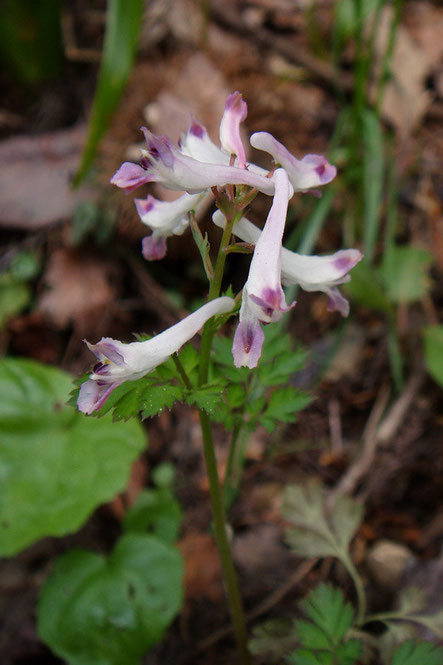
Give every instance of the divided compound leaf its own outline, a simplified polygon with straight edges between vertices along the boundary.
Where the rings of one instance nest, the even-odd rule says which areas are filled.
[[[290,423],[296,421],[296,414],[305,407],[312,401],[311,397],[299,389],[290,387],[279,388],[274,390],[265,409],[263,414],[260,418],[260,424],[268,430],[272,432],[278,422]]]
[[[361,521],[362,515],[362,507],[356,502],[348,498],[338,499],[327,517],[324,501],[323,492],[319,482],[311,481],[305,486],[292,485],[285,488],[283,496],[283,516],[293,527],[287,530],[287,539],[295,554],[308,557],[325,556],[334,556],[343,560],[347,557],[348,547]]]
[[[294,665],[307,665],[311,663],[353,665],[360,656],[361,644],[359,640],[353,639],[346,641],[346,636],[353,623],[354,614],[350,604],[346,602],[341,591],[325,584],[317,586],[299,605],[311,621],[300,620],[295,622],[295,631],[301,646],[290,655],[290,662]]]
[[[183,399],[184,395],[184,391],[181,386],[172,384],[162,384],[160,385],[149,382],[141,396],[140,405],[143,419],[157,415],[166,407],[170,410],[175,402]]]
[[[113,423],[109,415],[97,420],[84,415],[66,404],[72,385],[72,378],[63,371],[27,359],[7,358],[0,362],[0,450],[2,481],[0,489],[0,555],[10,556],[44,536],[60,536],[77,530],[97,506],[111,499],[125,487],[131,466],[146,444],[145,433],[138,422]]]
[[[161,639],[166,629],[180,609],[182,602],[182,560],[178,551],[153,536],[132,533],[124,535],[108,558],[84,550],[74,550],[60,557],[42,589],[38,607],[38,631],[41,638],[58,655],[72,665],[138,665],[142,656],[150,647]]]
[[[443,648],[439,647],[432,643],[428,642],[418,642],[411,640],[404,643],[397,647],[392,657],[391,665],[441,665],[443,662]]]
[[[208,384],[195,389],[188,392],[185,399],[189,405],[194,405],[205,411],[210,415],[214,415],[218,410],[223,408],[224,404],[223,399],[225,384],[223,383],[216,383],[212,384]]]

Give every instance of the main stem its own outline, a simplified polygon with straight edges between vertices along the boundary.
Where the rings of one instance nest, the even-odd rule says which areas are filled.
[[[223,495],[219,480],[212,436],[211,422],[206,412],[199,410],[203,439],[205,460],[208,476],[211,502],[212,506],[214,531],[221,561],[229,607],[240,658],[241,665],[250,665],[250,656],[247,646],[247,638],[246,623],[237,579],[226,529],[226,519]]]
[[[199,414],[203,440],[204,455],[208,476],[215,536],[220,556],[228,603],[238,649],[241,665],[250,665],[250,656],[247,646],[247,637],[246,622],[235,569],[226,529],[226,518],[223,492],[221,486],[217,468],[210,418],[205,411],[199,409]],[[216,261],[213,278],[210,287],[208,300],[213,300],[220,295],[226,257],[225,249],[229,244],[236,217],[235,205],[233,204],[225,226]],[[208,378],[210,355],[214,330],[210,321],[205,324],[203,331],[200,354],[199,379],[199,385],[206,383]]]

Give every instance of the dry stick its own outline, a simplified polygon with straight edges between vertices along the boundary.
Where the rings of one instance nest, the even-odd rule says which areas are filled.
[[[256,606],[253,610],[246,614],[246,621],[250,622],[268,611],[282,600],[292,589],[296,585],[308,574],[318,561],[318,559],[311,559],[311,560],[301,563],[287,581]],[[197,644],[196,652],[201,652],[212,646],[232,633],[232,626],[228,625],[213,633],[204,640]]]
[[[381,388],[368,420],[363,436],[363,451],[351,466],[331,494],[328,500],[330,506],[338,495],[352,494],[359,482],[368,471],[373,461],[378,446],[387,444],[392,438],[402,423],[406,413],[417,394],[424,380],[424,370],[418,369],[410,377],[403,392],[393,404],[386,416],[382,419],[389,397],[390,387],[386,384]]]
[[[281,37],[263,28],[248,25],[242,21],[240,12],[231,11],[226,7],[226,3],[212,1],[210,11],[214,19],[223,27],[249,38],[260,46],[280,54],[290,62],[302,67],[308,71],[316,78],[329,87],[335,89],[337,81],[337,75],[333,66],[309,54],[306,48],[295,43],[293,39]],[[346,92],[353,89],[353,75],[346,72],[340,72],[340,85]]]
[[[375,455],[377,444],[377,429],[387,405],[389,398],[391,389],[389,384],[385,383],[381,387],[369,417],[362,437],[363,449],[361,454],[349,468],[336,487],[330,494],[328,500],[328,504],[332,505],[335,499],[340,495],[352,493],[361,479],[367,472],[371,465]]]

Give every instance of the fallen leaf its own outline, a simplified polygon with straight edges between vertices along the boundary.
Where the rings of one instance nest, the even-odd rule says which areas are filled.
[[[215,603],[219,602],[223,596],[220,562],[218,550],[213,539],[209,534],[197,533],[190,533],[179,542],[178,546],[184,559],[185,573],[184,578],[185,596],[189,599],[196,599],[204,596]]]
[[[426,52],[410,35],[407,29],[400,24],[397,29],[395,43],[389,69],[391,77],[386,85],[381,110],[383,117],[392,123],[401,138],[406,138],[419,123],[432,101],[432,96],[426,88],[426,78],[431,70],[432,62]],[[375,47],[376,57],[378,61],[380,76],[380,65],[388,43],[393,13],[392,7],[387,6],[382,10]]]
[[[0,198],[2,202],[0,210],[0,225],[13,228],[36,229],[70,217],[78,203],[94,196],[94,189],[86,187],[73,191],[71,187],[71,179],[77,168],[85,136],[85,127],[79,126],[72,129],[64,130],[36,136],[21,136],[11,138],[0,142]]]
[[[117,296],[117,291],[114,285],[117,280],[113,280],[113,286],[110,282],[111,269],[109,264],[90,255],[85,255],[76,250],[61,248],[52,253],[42,282],[46,288],[38,300],[36,309],[49,317],[57,327],[64,328],[72,321],[81,324],[92,315],[101,315],[104,311]]]

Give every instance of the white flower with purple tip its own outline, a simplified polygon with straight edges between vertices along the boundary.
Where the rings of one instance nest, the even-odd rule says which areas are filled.
[[[240,134],[240,125],[245,119],[247,115],[247,105],[242,98],[242,94],[237,91],[228,96],[220,126],[220,141],[223,150],[230,155],[237,157],[240,168],[246,168],[246,158],[245,149]]]
[[[261,355],[264,334],[260,324],[274,322],[280,320],[282,314],[294,306],[295,302],[288,306],[281,285],[281,258],[282,238],[285,225],[290,189],[287,173],[282,169],[278,169],[274,174],[275,184],[275,193],[272,206],[262,233],[257,242],[251,263],[247,282],[243,288],[242,303],[240,311],[240,321],[234,336],[233,349],[234,363],[236,367],[245,366],[252,368],[256,366]]]
[[[281,257],[281,276],[283,284],[288,285],[298,284],[304,290],[308,292],[319,291],[325,292],[328,296],[328,311],[338,310],[344,317],[349,315],[349,304],[337,287],[342,284],[347,283],[351,278],[348,272],[364,257],[358,249],[340,250],[329,256],[308,256],[295,253],[283,247]],[[233,233],[246,243],[257,244],[261,234],[261,230],[243,216],[233,228]],[[226,220],[220,211],[216,211],[213,216],[214,223],[223,228]]]
[[[166,187],[173,190],[195,193],[201,192],[215,186],[236,185],[245,184],[271,196],[274,192],[274,184],[272,180],[238,167],[222,164],[204,163],[185,155],[165,137],[158,137],[142,127],[148,146],[148,150],[144,152],[144,167],[146,164],[146,175],[143,182],[152,181],[161,183]],[[121,167],[111,181],[115,184],[126,189],[136,187],[132,175],[128,184],[124,177],[125,173]]]
[[[277,164],[284,168],[287,172],[291,183],[295,191],[306,192],[304,191],[324,185],[332,181],[335,177],[337,172],[336,167],[330,164],[324,156],[313,154],[309,154],[305,156],[300,160],[294,157],[285,147],[270,134],[266,132],[256,132],[250,138],[251,146],[269,153]]]
[[[205,193],[191,195],[186,193],[172,201],[161,201],[150,195],[145,199],[134,199],[137,211],[143,223],[153,230],[153,234],[142,239],[142,253],[145,259],[149,261],[162,259],[166,253],[166,238],[175,235],[180,236],[189,225],[188,213],[196,209],[205,196]]]
[[[173,326],[147,341],[141,342],[125,343],[109,338],[103,338],[96,345],[86,342],[89,348],[96,356],[98,360],[92,371],[89,378],[81,387],[77,402],[80,411],[89,414],[101,408],[113,390],[123,382],[137,380],[153,370],[168,359],[170,355],[178,351],[180,347],[195,335],[208,319],[216,315],[228,312],[234,307],[234,300],[227,297],[222,297],[211,301]]]

